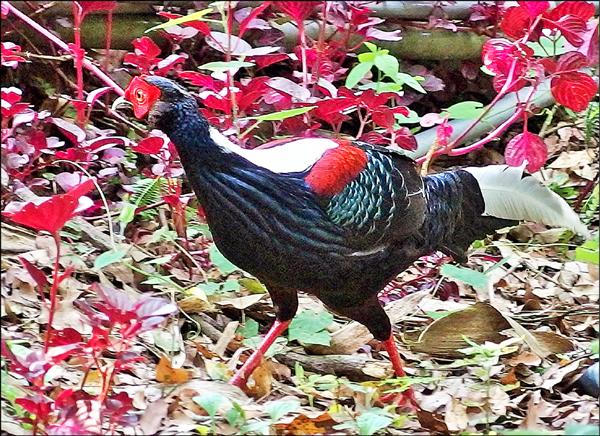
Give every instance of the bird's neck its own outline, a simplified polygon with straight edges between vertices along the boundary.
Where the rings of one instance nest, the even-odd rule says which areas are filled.
[[[193,157],[196,159],[208,159],[212,156],[219,153],[220,148],[212,139],[210,135],[209,125],[206,119],[201,115],[195,102],[191,100],[184,100],[176,102],[160,102],[157,106],[155,112],[150,114],[150,120],[153,125],[164,132],[171,140],[175,145],[182,160],[189,160],[188,157]]]

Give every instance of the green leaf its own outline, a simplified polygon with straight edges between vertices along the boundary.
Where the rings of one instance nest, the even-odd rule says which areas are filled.
[[[571,423],[565,426],[565,436],[594,436],[598,435],[598,425],[588,424]]]
[[[94,262],[94,269],[99,270],[113,263],[120,261],[126,254],[128,250],[129,246],[125,246],[116,249],[107,251],[97,256]]]
[[[458,119],[474,119],[478,117],[483,111],[483,103],[475,101],[465,101],[453,105],[443,110],[448,114],[449,118]]]
[[[230,402],[224,395],[216,392],[205,392],[200,395],[192,398],[194,402],[204,409],[209,415],[209,416],[214,417],[218,412],[219,407],[225,402]]]
[[[295,411],[300,407],[300,402],[292,400],[286,401],[277,400],[269,402],[264,405],[265,410],[270,417],[273,422],[277,422],[284,416]]]
[[[239,268],[229,261],[218,249],[215,244],[212,244],[209,250],[209,256],[210,260],[220,272],[224,275],[228,275],[239,269]]]
[[[484,290],[488,289],[489,277],[485,274],[471,269],[448,264],[444,264],[441,269],[441,275],[454,279],[470,285],[477,289]]]
[[[304,310],[293,319],[288,329],[289,335],[289,340],[297,340],[303,343],[309,344],[330,345],[331,335],[325,329],[330,325],[333,320],[333,315],[326,311],[316,312],[308,310]]]
[[[394,56],[390,55],[377,55],[374,61],[375,65],[389,77],[393,79],[398,76],[399,65],[398,61]]]
[[[358,56],[359,63],[369,63],[373,64],[377,55],[377,53],[373,52],[366,52],[358,55]]]
[[[409,113],[408,117],[403,115],[404,114],[396,114],[394,115],[398,124],[410,124],[419,123],[421,119],[421,117],[414,111],[409,109]]]
[[[434,320],[437,320],[445,317],[454,312],[448,311],[425,311],[425,314]]]
[[[246,419],[245,411],[243,409],[237,402],[233,402],[232,407],[224,414],[225,418],[230,425],[234,427],[239,427],[245,423]]]
[[[258,280],[254,278],[240,278],[238,281],[239,284],[246,289],[252,294],[263,294],[267,292],[267,288]]]
[[[191,21],[202,20],[203,16],[214,11],[212,10],[214,9],[208,8],[185,16],[174,19],[171,19],[168,21],[152,27],[146,30],[145,33],[153,31],[170,27],[181,24]]]
[[[402,90],[402,85],[398,83],[390,82],[371,82],[358,86],[358,89],[362,90],[366,90],[371,89],[376,90],[377,93],[390,92],[397,92]]]
[[[600,256],[599,239],[592,239],[587,241],[586,241],[580,246],[575,248],[575,260],[577,261],[584,262],[597,265],[600,264]]]
[[[349,89],[351,89],[358,84],[360,80],[364,78],[373,66],[373,63],[370,62],[358,63],[352,70],[351,70],[346,79],[345,86]]]
[[[558,38],[554,37],[550,38],[546,36],[541,36],[537,42],[528,42],[527,45],[534,50],[534,56],[548,57],[549,56],[556,56],[564,53],[568,50],[565,47],[566,40],[562,35]]]
[[[596,339],[590,343],[590,349],[591,353],[597,355],[600,353],[600,349],[599,340]]]
[[[359,434],[364,435],[371,435],[389,426],[393,421],[390,417],[384,416],[378,413],[372,412],[365,412],[359,416],[356,420],[357,426],[358,424]]]
[[[284,110],[277,112],[263,115],[255,117],[249,117],[252,119],[260,121],[279,121],[309,112],[311,110],[318,106],[308,106],[306,107],[296,108],[292,109]]]
[[[122,206],[120,213],[118,217],[118,221],[125,224],[132,222],[135,216],[136,205],[133,204],[128,202],[124,202],[123,201]]]
[[[197,285],[197,288],[204,292],[206,296],[217,294],[220,288],[220,284],[218,283],[212,282],[208,282],[206,283],[201,283]]]
[[[410,87],[421,93],[426,93],[425,89],[421,86],[417,78],[405,73],[398,73],[396,77],[393,77],[397,83],[405,84]]]
[[[245,322],[238,329],[238,333],[242,335],[245,339],[254,337],[258,336],[259,328],[259,324],[254,319],[246,317]]]
[[[222,284],[221,288],[221,292],[225,293],[228,292],[238,292],[240,289],[240,284],[238,280],[232,279],[231,280],[227,280]]]
[[[204,69],[216,72],[225,72],[229,70],[235,70],[246,67],[251,67],[255,65],[255,64],[251,62],[241,61],[231,61],[227,62],[218,61],[212,62],[204,64],[198,67],[200,69]]]
[[[265,358],[272,357],[284,351],[287,344],[287,339],[283,337],[278,337],[275,341],[269,348],[265,354]],[[256,336],[247,338],[242,341],[243,344],[248,347],[257,350],[263,339],[258,335]]]
[[[364,44],[370,51],[375,53],[375,52],[379,51],[379,49],[375,44],[368,42],[364,42]]]

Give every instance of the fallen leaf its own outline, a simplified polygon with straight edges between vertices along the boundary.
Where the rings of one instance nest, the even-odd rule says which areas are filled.
[[[332,427],[338,423],[326,412],[316,417],[311,418],[303,414],[296,416],[289,424],[276,424],[275,426],[276,434],[281,435],[308,435],[327,434],[332,431]]]
[[[241,297],[233,298],[225,298],[215,303],[222,306],[231,306],[237,309],[242,310],[246,309],[252,306],[257,303],[264,298],[266,294],[253,294]]]
[[[507,338],[499,333],[510,326],[498,310],[486,303],[476,303],[466,309],[452,313],[431,323],[418,337],[413,343],[408,343],[411,350],[421,352],[440,357],[455,358],[465,357],[459,350],[466,346],[463,336],[477,343],[492,342],[499,343]]]
[[[575,349],[573,345],[568,339],[557,334],[553,332],[543,331],[533,331],[532,334],[543,347],[551,354],[561,354],[566,353]]]
[[[214,352],[219,356],[223,357],[228,345],[234,337],[239,324],[239,321],[233,321],[229,322],[223,331],[221,336],[217,342],[214,348]]]
[[[544,373],[542,377],[543,381],[541,388],[551,391],[554,387],[561,382],[566,375],[578,369],[580,361],[575,361],[561,367],[560,363],[554,365]]]
[[[523,351],[518,355],[509,359],[507,362],[510,366],[516,366],[520,364],[523,364],[527,366],[538,366],[541,364],[542,360],[540,357],[533,353],[528,351]]]
[[[161,356],[158,364],[156,368],[156,380],[162,383],[173,384],[179,384],[187,382],[189,379],[189,373],[186,369],[180,368],[172,368],[170,359],[165,355]]]
[[[169,404],[164,399],[160,399],[149,404],[144,413],[140,419],[139,424],[143,434],[150,435],[158,433],[163,420],[167,415]]]
[[[247,391],[253,398],[261,398],[271,393],[273,376],[269,362],[263,358],[260,363],[253,372],[247,386]]]

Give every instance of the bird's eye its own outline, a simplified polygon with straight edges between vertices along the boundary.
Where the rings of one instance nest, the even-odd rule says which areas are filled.
[[[142,104],[145,99],[145,94],[142,89],[137,89],[135,92],[135,97],[138,102]]]

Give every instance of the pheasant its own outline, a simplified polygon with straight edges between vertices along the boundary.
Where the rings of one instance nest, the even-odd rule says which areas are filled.
[[[438,250],[453,256],[456,261],[465,261],[468,245],[498,229],[516,224],[518,220],[528,220],[550,225],[567,227],[585,235],[586,228],[564,200],[518,168],[501,165],[444,172],[421,177],[412,160],[394,151],[364,142],[319,138],[297,138],[273,148],[248,150],[233,143],[211,126],[201,114],[195,97],[174,81],[158,76],[135,77],[126,90],[125,98],[132,103],[135,116],[141,119],[147,116],[151,126],[163,131],[175,145],[188,180],[203,208],[216,245],[229,260],[265,284],[273,301],[276,320],[258,348],[230,380],[233,385],[243,386],[271,344],[286,330],[298,308],[298,290],[314,295],[333,311],[363,324],[385,346],[397,377],[405,376],[388,317],[377,299],[377,293],[418,258]],[[415,404],[412,391],[404,392],[406,402]]]

